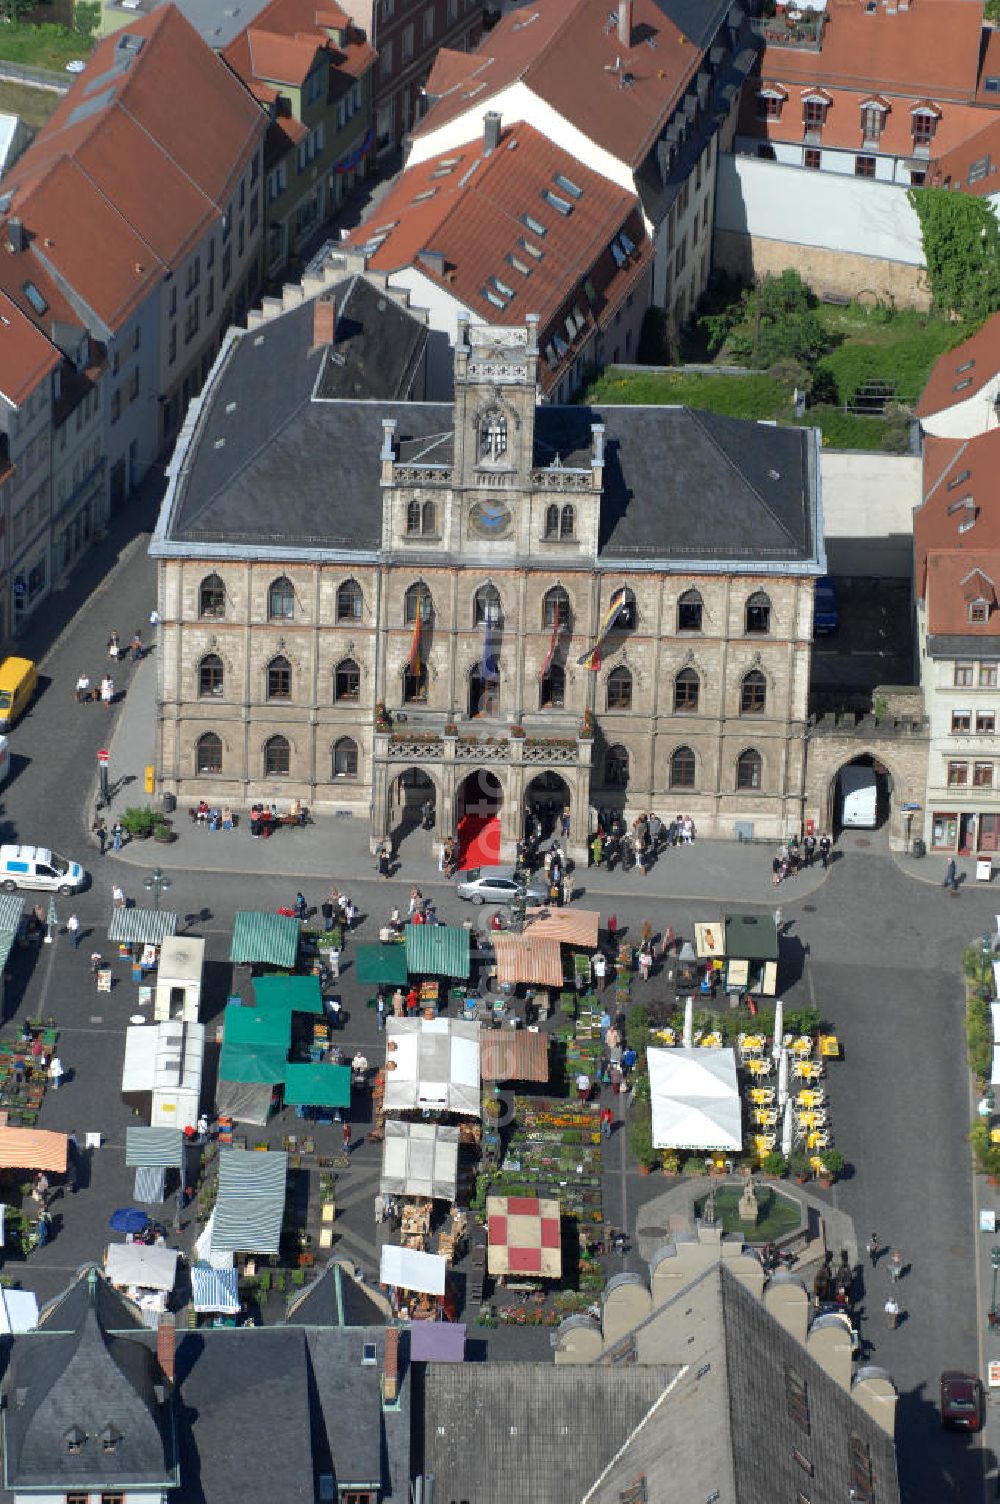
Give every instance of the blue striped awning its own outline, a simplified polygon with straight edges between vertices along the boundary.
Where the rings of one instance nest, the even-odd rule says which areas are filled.
[[[136,1127],[126,1127],[126,1165],[132,1167],[157,1167],[183,1169],[184,1138],[181,1129],[154,1127]]]
[[[216,1269],[206,1262],[199,1261],[191,1267],[193,1305],[196,1312],[227,1314],[238,1312],[240,1308],[238,1289],[238,1273],[236,1269]]]
[[[134,1199],[143,1205],[159,1205],[165,1201],[165,1171],[163,1167],[148,1166],[135,1168]]]
[[[123,944],[146,944],[161,945],[164,938],[176,934],[177,916],[175,912],[135,907],[123,907],[114,909],[108,930],[109,942]]]
[[[0,933],[16,933],[24,910],[25,898],[21,895],[15,893],[9,894],[0,892]]]
[[[293,969],[297,961],[301,923],[298,919],[273,913],[240,911],[235,915],[231,946],[230,961],[239,964],[268,964],[289,970]]]
[[[437,975],[461,979],[468,978],[470,970],[470,933],[464,927],[430,924],[414,925],[411,921],[405,928],[406,966],[411,974]]]
[[[219,1183],[212,1235],[212,1249],[216,1252],[278,1253],[284,1209],[287,1168],[287,1155],[282,1152],[253,1152],[229,1149],[219,1154]]]

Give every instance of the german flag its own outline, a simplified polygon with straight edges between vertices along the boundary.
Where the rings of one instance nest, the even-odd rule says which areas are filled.
[[[578,664],[597,673],[601,666],[601,646],[614,627],[626,614],[629,608],[629,604],[627,588],[623,586],[612,593],[608,608],[601,623],[594,646],[577,660]]]
[[[419,591],[416,597],[415,611],[411,647],[408,662],[408,670],[413,677],[419,677],[423,666],[421,656],[421,614],[422,600]]]

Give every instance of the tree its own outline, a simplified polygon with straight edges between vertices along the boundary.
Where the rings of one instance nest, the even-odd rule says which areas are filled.
[[[935,306],[941,311],[958,315],[971,322],[982,322],[1000,307],[1000,226],[989,201],[944,188],[921,188],[908,190],[908,199],[920,222],[925,262]]]
[[[75,34],[85,41],[90,40],[96,32],[100,21],[100,13],[101,9],[99,0],[76,0],[73,13],[73,30]]]
[[[768,273],[755,287],[744,291],[739,325],[730,336],[730,348],[734,357],[758,368],[769,368],[779,362],[793,360],[810,367],[830,346],[830,338],[815,310],[815,296],[796,271],[787,270],[776,276]]]

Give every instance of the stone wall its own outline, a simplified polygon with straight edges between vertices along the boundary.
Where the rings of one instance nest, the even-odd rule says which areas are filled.
[[[877,724],[873,716],[856,719],[849,716],[831,717],[809,727],[804,820],[813,820],[816,831],[831,830],[834,824],[836,779],[841,768],[861,757],[870,756],[886,768],[890,784],[889,841],[893,849],[902,849],[906,841],[906,818],[900,807],[906,803],[923,804],[926,782],[929,739],[926,724],[919,720],[888,720]]]
[[[755,278],[792,269],[798,272],[820,297],[832,294],[853,299],[862,296],[920,309],[928,309],[932,302],[925,269],[888,259],[806,245],[788,240],[777,240],[717,229],[714,240],[713,263],[715,269],[727,272],[749,282]]]

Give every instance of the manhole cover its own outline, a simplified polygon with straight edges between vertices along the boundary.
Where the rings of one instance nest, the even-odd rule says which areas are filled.
[[[853,845],[857,848],[869,848],[872,842],[867,838],[855,838]]]
[[[803,912],[812,913],[816,912],[816,906],[811,904],[803,904]]]

